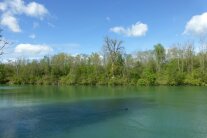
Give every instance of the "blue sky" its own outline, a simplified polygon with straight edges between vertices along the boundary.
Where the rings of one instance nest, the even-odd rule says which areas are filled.
[[[153,45],[157,43],[162,43],[165,47],[169,47],[174,43],[195,39],[202,35],[206,35],[207,31],[207,2],[204,0],[58,0],[54,1],[48,0],[0,0],[0,6],[1,22],[0,22],[4,37],[13,43],[7,50],[5,57],[19,57],[23,56],[28,57],[40,57],[44,55],[50,55],[61,52],[73,54],[84,53],[89,54],[93,52],[100,52],[103,44],[103,40],[105,36],[109,36],[115,38],[123,40],[126,52],[131,53],[138,50],[144,50],[153,48]]]

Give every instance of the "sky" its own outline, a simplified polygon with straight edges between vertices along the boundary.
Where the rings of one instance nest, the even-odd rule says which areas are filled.
[[[108,36],[117,39],[124,41],[123,45],[127,53],[132,53],[136,51],[152,49],[155,44],[161,43],[167,48],[178,42],[195,41],[201,37],[205,37],[207,33],[207,0],[51,0],[0,0],[0,26],[3,30],[2,35],[11,43],[5,50],[4,59],[21,58],[40,58],[45,55],[52,55],[63,52],[73,55],[84,53],[85,54],[89,54],[93,52],[101,52],[104,41],[104,37]]]

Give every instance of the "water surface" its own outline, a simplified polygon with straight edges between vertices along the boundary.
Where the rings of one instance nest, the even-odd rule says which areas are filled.
[[[70,86],[66,87],[48,86],[0,86],[0,138],[84,138],[168,138],[207,138],[207,96],[206,87],[96,87]]]

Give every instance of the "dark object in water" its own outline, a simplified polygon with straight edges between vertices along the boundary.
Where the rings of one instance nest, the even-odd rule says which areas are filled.
[[[127,111],[128,109],[129,108],[125,108],[123,109]]]

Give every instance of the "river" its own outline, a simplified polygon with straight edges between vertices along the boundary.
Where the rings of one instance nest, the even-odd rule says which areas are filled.
[[[166,86],[160,87],[126,87],[86,86],[7,86],[0,86],[0,138],[207,138],[207,87],[191,87],[187,86],[183,87],[170,87]]]

